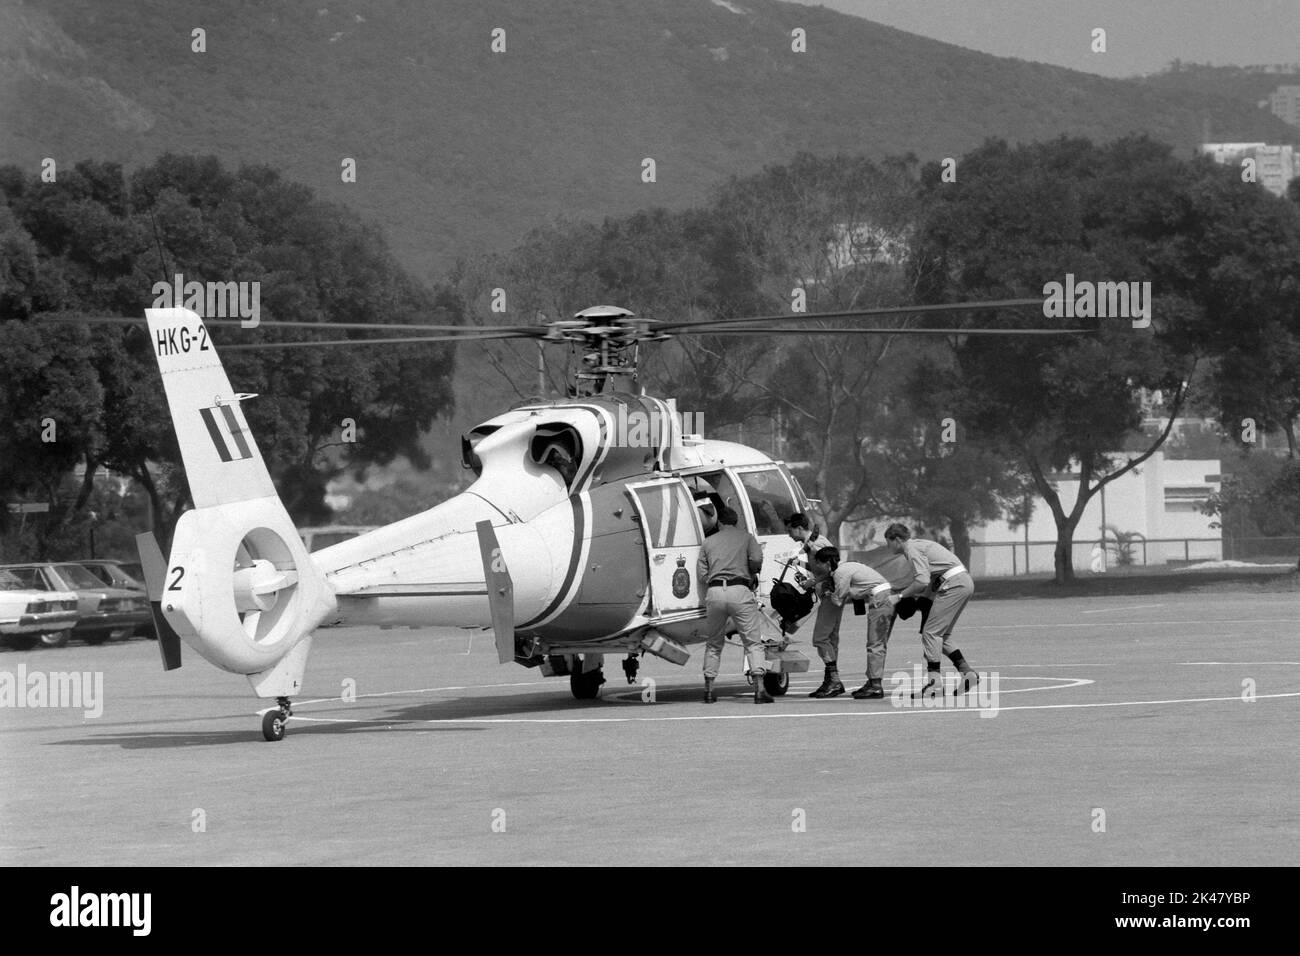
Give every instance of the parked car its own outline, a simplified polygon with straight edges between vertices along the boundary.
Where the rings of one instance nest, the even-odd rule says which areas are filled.
[[[0,570],[0,642],[20,650],[32,649],[41,641],[43,635],[54,635],[54,640],[66,642],[68,632],[76,625],[78,602],[76,596],[48,589],[28,587],[19,576],[5,570]]]
[[[103,583],[113,587],[146,593],[139,562],[126,562],[108,559],[91,559],[77,562],[98,577]],[[134,634],[155,640],[157,636],[154,622],[151,615],[149,620],[136,629]]]
[[[125,562],[107,559],[92,559],[76,562],[90,571],[104,584],[115,588],[144,591],[145,586],[141,579],[131,574],[128,570]]]
[[[86,568],[72,562],[41,562],[3,567],[27,586],[39,590],[53,590],[73,595],[78,599],[77,620],[71,631],[58,632],[56,636],[44,635],[41,640],[48,646],[62,646],[70,637],[83,639],[90,644],[98,644],[110,639],[119,639],[128,636],[152,618],[147,597],[139,591],[108,587]]]

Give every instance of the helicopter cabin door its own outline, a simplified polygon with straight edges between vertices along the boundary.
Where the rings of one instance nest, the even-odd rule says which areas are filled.
[[[630,485],[628,491],[634,502],[647,554],[650,584],[650,600],[647,612],[651,617],[698,608],[703,605],[703,593],[696,574],[702,531],[692,497],[682,481],[673,479]]]

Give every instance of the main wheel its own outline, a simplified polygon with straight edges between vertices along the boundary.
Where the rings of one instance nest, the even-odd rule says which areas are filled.
[[[786,694],[789,688],[789,674],[783,671],[778,673],[765,673],[763,677],[763,684],[766,691],[773,696],[781,696]]]
[[[31,650],[39,643],[40,637],[36,634],[25,633],[9,635],[4,642],[10,647],[17,650]]]
[[[262,724],[262,730],[265,740],[273,742],[282,740],[285,734],[285,719],[279,710],[271,710],[263,715]]]
[[[68,644],[70,637],[70,630],[66,629],[61,631],[49,632],[40,635],[40,643],[45,647],[55,648],[64,646]]]
[[[605,681],[602,668],[598,668],[592,671],[582,672],[574,672],[570,674],[571,692],[576,699],[583,700],[590,700],[598,698],[600,693],[600,687]]]

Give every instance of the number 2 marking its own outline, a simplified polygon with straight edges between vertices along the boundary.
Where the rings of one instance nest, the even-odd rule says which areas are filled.
[[[182,590],[180,586],[180,582],[184,575],[185,570],[182,566],[178,566],[174,569],[175,575],[174,579],[167,589],[170,591],[175,591]]]

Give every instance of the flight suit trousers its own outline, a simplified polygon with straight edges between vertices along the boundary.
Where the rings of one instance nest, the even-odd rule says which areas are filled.
[[[945,580],[932,595],[933,604],[922,632],[923,653],[927,662],[939,662],[941,653],[948,654],[955,648],[950,639],[954,627],[962,611],[974,593],[974,582],[967,571]]]
[[[867,677],[872,678],[883,678],[888,641],[892,630],[894,615],[888,591],[874,599],[868,598],[867,645]],[[839,629],[844,610],[844,606],[837,606],[828,598],[822,598],[819,604],[812,641],[823,661],[828,664],[838,660]]]
[[[708,635],[704,657],[704,677],[716,678],[719,671],[722,649],[725,642],[727,617],[731,618],[738,629],[748,658],[750,672],[757,676],[766,672],[766,658],[761,639],[758,599],[754,591],[743,585],[715,586],[707,588],[705,630]]]

